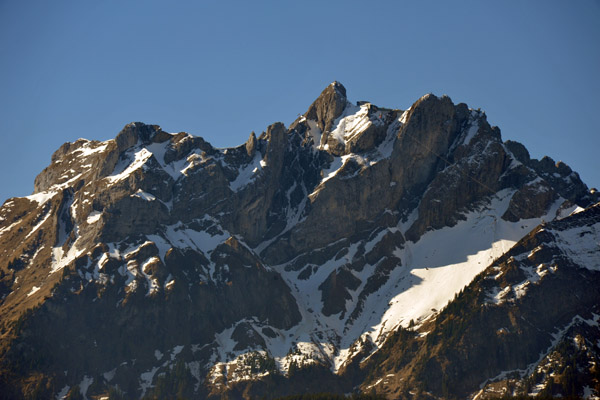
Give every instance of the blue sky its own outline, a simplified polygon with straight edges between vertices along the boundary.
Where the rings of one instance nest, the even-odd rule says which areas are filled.
[[[546,155],[570,164],[590,187],[600,187],[600,125],[597,120],[600,108],[600,2],[596,0],[562,1],[372,1],[300,1],[296,2],[200,1],[0,1],[0,203],[9,197],[31,194],[35,175],[50,163],[50,156],[62,143],[82,137],[99,140],[112,139],[127,122],[138,121],[157,124],[171,132],[185,131],[203,137],[217,147],[241,145],[253,130],[258,133],[277,120],[288,125],[309,106],[325,86],[337,79],[346,86],[350,100],[368,100],[377,105],[405,109],[425,93],[448,94],[452,99],[486,111],[490,122],[501,127],[503,138],[523,142],[536,159]]]

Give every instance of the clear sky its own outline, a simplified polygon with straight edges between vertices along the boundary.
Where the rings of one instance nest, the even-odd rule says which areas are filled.
[[[31,194],[35,175],[50,163],[50,156],[62,143],[80,138],[103,140],[114,138],[125,124],[135,121],[157,124],[170,132],[184,131],[203,137],[217,147],[241,145],[253,130],[259,133],[276,120],[288,125],[335,79],[346,85],[350,101],[367,100],[381,106],[405,109],[425,93],[448,94],[452,99],[486,111],[490,123],[501,127],[503,138],[523,142],[536,159],[546,155],[570,164],[590,187],[600,187],[600,4],[599,0],[551,1],[225,1],[70,1],[0,0],[0,204],[9,197]]]

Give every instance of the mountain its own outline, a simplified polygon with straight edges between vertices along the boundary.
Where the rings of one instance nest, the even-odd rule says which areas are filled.
[[[381,108],[367,102],[349,103],[344,86],[334,81],[289,128],[278,122],[237,148],[217,149],[201,138],[182,132],[175,134],[138,122],[127,125],[113,140],[66,143],[53,154],[50,165],[36,177],[34,195],[7,200],[0,209],[0,391],[3,397],[159,398],[176,396],[192,398],[267,398],[309,392],[376,392],[388,397],[487,398],[504,392],[598,396],[600,391],[597,367],[600,263],[598,193],[588,188],[566,164],[548,158],[532,159],[523,144],[502,140],[499,129],[488,124],[485,113],[434,95],[425,95],[406,110]]]

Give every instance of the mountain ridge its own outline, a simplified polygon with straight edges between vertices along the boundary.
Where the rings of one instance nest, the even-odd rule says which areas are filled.
[[[199,137],[163,132],[157,124],[129,123],[114,139],[103,142],[81,140],[63,145],[52,156],[51,164],[36,178],[34,195],[7,200],[0,210],[2,351],[6,390],[30,393],[30,382],[44,382],[46,393],[69,393],[77,383],[83,397],[97,393],[116,388],[131,397],[142,397],[159,388],[160,377],[168,377],[178,361],[190,375],[190,395],[213,396],[235,392],[234,388],[246,381],[260,389],[260,381],[279,374],[293,376],[299,367],[329,369],[338,391],[346,393],[356,360],[376,354],[398,330],[420,328],[438,319],[440,310],[488,266],[541,222],[554,220],[600,201],[568,166],[549,159],[533,160],[519,142],[502,142],[499,128],[489,126],[485,113],[452,103],[449,97],[423,96],[406,111],[381,108],[367,102],[349,103],[344,86],[334,81],[289,128],[277,122],[236,148],[217,149]],[[70,346],[91,359],[82,369],[76,358],[63,354]],[[57,345],[39,334],[44,331],[65,336]],[[75,324],[82,334],[61,332],[64,324]],[[135,344],[126,338],[145,336]],[[91,309],[104,318],[88,317]],[[454,388],[453,396],[466,390]]]

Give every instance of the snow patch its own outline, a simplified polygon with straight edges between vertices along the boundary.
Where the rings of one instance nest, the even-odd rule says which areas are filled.
[[[108,142],[102,142],[94,144],[95,143],[90,142],[85,139],[78,139],[78,141],[83,140],[87,142],[83,147],[81,147],[73,152],[74,155],[86,157],[96,153],[100,153],[106,150],[107,145],[108,147]]]
[[[51,269],[49,274],[53,274],[61,270],[71,262],[86,251],[78,249],[75,243],[68,251],[65,255],[61,247],[54,247],[52,250],[53,254],[52,263]]]
[[[600,271],[600,222],[596,224],[571,228],[563,230],[558,230],[552,229],[548,231],[555,237],[558,248],[570,258],[574,262],[581,267],[596,271]]]
[[[338,172],[343,166],[345,162],[348,158],[348,156],[343,156],[345,157],[335,157],[334,160],[329,167],[329,168],[323,170],[322,173],[323,178],[321,182],[322,183],[323,183],[335,176]]]
[[[152,369],[140,375],[140,387],[142,391],[141,397],[143,398],[146,392],[149,388],[153,387],[152,382],[154,378],[154,376],[159,369],[159,367],[153,367]]]
[[[38,203],[38,205],[42,205],[55,196],[58,192],[54,191],[44,191],[39,193],[31,195],[24,197],[31,201],[34,201]]]
[[[88,398],[87,396],[87,392],[92,383],[93,383],[94,379],[93,377],[88,377],[86,374],[82,380],[79,385],[80,390],[80,394],[87,400]]]
[[[239,191],[253,181],[253,180],[266,164],[261,155],[258,151],[254,157],[252,161],[245,166],[240,169],[236,178],[236,179],[229,183],[230,189],[235,192]]]
[[[27,239],[34,233],[44,224],[51,214],[50,210],[48,210],[45,215],[40,222],[37,223],[35,227],[34,226],[30,232],[29,232],[25,238],[26,239]]]
[[[463,140],[463,144],[465,145],[469,145],[471,141],[477,133],[479,129],[480,125],[478,120],[473,120]]]
[[[146,147],[147,151],[151,152],[154,156],[154,157],[165,172],[171,176],[173,180],[177,180],[183,176],[187,176],[187,171],[199,162],[199,155],[194,152],[186,158],[172,162],[168,164],[163,160],[166,153],[169,141],[161,143],[154,143]]]
[[[115,183],[122,180],[127,178],[130,174],[139,169],[152,157],[153,153],[149,151],[145,148],[142,148],[135,152],[133,161],[127,160],[121,160],[115,167],[114,173],[106,178],[111,183]]]
[[[156,200],[156,197],[153,195],[149,193],[145,192],[140,189],[138,189],[139,190],[130,197],[137,197],[142,199],[143,200],[148,201],[152,201]]]
[[[66,399],[68,393],[70,389],[70,387],[69,385],[65,385],[56,396],[56,400],[61,400]]]
[[[173,348],[170,358],[171,358],[171,361],[174,361],[177,355],[183,350],[184,346],[182,345],[178,345]]]
[[[315,121],[311,120],[306,120],[306,122],[309,128],[308,133],[309,136],[313,138],[313,147],[318,148],[320,147],[322,132]]]
[[[167,251],[172,247],[173,247],[170,243],[161,236],[157,235],[146,235],[147,238],[157,246],[159,253],[160,259],[164,262]]]
[[[348,103],[341,116],[338,118],[335,129],[331,132],[331,136],[337,139],[339,142],[344,143],[359,135],[367,129],[372,124],[368,115],[368,105],[356,106],[349,104]]]
[[[189,248],[199,250],[205,253],[209,253],[232,235],[225,231],[221,234],[212,235],[205,231],[198,231],[184,227],[182,223],[168,226],[165,233],[166,234],[166,238],[174,247],[183,248]]]
[[[102,215],[102,212],[98,211],[92,211],[88,216],[86,220],[87,224],[93,224],[99,221]]]
[[[116,373],[116,368],[115,368],[111,370],[104,373],[103,372],[103,377],[105,378],[107,382],[110,382],[114,377]]]
[[[38,291],[39,291],[40,287],[34,286],[33,286],[29,293],[27,294],[27,298],[28,297],[32,295]]]
[[[0,231],[0,237],[4,235],[5,233],[9,232],[16,226],[21,222],[21,220],[17,220],[17,221],[13,223],[7,227],[1,228]]]
[[[599,395],[590,387],[588,386],[584,386],[583,389],[583,398],[587,400],[587,399],[592,400],[596,400],[600,399]]]

